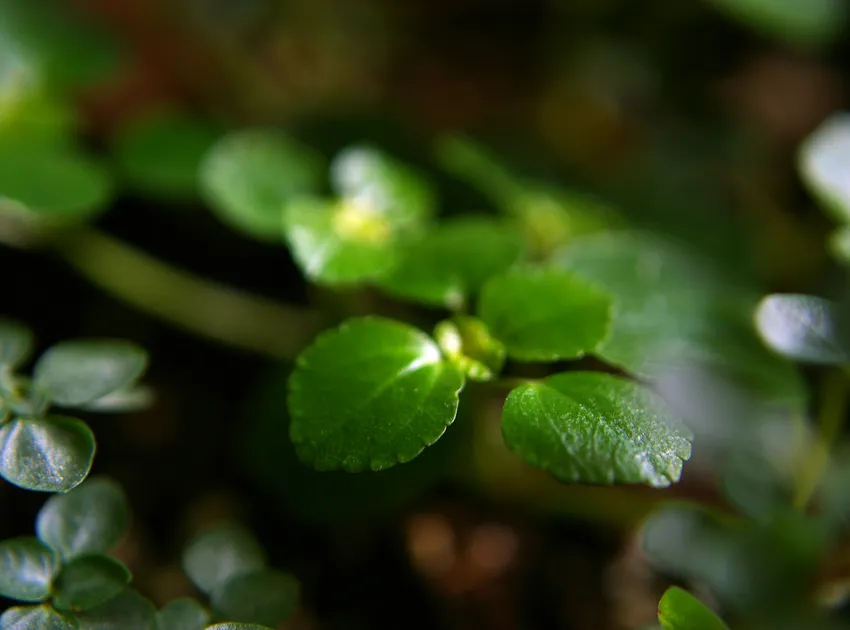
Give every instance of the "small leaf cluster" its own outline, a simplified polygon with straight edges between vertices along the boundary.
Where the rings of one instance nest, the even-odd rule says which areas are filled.
[[[61,342],[47,349],[35,362],[31,377],[15,372],[30,354],[33,337],[29,329],[16,322],[4,320],[0,323],[0,476],[15,485],[28,490],[46,492],[67,492],[82,483],[91,469],[96,447],[94,435],[88,425],[82,420],[53,412],[54,407],[109,411],[133,406],[145,400],[144,392],[133,387],[147,367],[147,354],[131,342],[112,340],[74,340]]]
[[[106,553],[125,535],[129,520],[129,511],[124,493],[118,485],[108,478],[93,477],[70,492],[53,496],[44,504],[36,519],[36,537],[13,538],[0,542],[0,595],[28,604],[8,609],[0,618],[1,630],[19,630],[23,628],[82,629],[98,627],[95,620],[110,616],[108,604],[127,589],[131,576],[126,566]],[[123,622],[122,616],[112,615],[112,619]]]
[[[202,534],[186,548],[183,565],[202,591],[211,593],[214,613],[190,597],[172,601],[158,611],[151,602],[130,587],[131,575],[127,567],[110,555],[109,551],[125,537],[130,520],[128,502],[120,486],[108,477],[91,477],[68,493],[55,495],[46,501],[36,518],[36,536],[13,538],[0,542],[0,596],[22,602],[0,614],[0,630],[97,630],[103,628],[143,630],[262,630],[276,625],[292,612],[298,600],[298,583],[289,575],[266,568],[264,555],[253,537],[241,527],[227,525]],[[227,623],[212,624],[214,618],[232,620]]]
[[[695,361],[739,370],[744,381],[789,404],[799,404],[803,388],[792,365],[770,353],[757,337],[752,320],[757,294],[733,286],[696,256],[669,240],[632,229],[610,229],[617,221],[603,205],[536,182],[514,177],[483,149],[462,138],[444,138],[438,147],[439,162],[449,171],[485,192],[495,203],[497,213],[441,219],[436,211],[438,197],[428,177],[376,148],[358,144],[335,155],[328,168],[331,197],[322,196],[321,161],[293,140],[254,129],[226,135],[208,153],[200,175],[211,208],[225,221],[249,235],[286,244],[307,279],[330,289],[372,287],[386,296],[449,312],[429,334],[412,325],[379,315],[352,318],[319,336],[298,358],[289,382],[290,435],[300,459],[318,470],[377,471],[410,461],[440,438],[455,419],[466,382],[497,382],[509,366],[557,363],[594,356],[627,376],[586,370],[555,373],[542,380],[526,379],[509,393],[504,408],[502,430],[506,445],[526,461],[568,482],[669,485],[679,479],[683,463],[690,456],[690,432],[651,389],[638,381]]]
[[[211,618],[238,623],[214,627],[250,630],[263,626],[276,627],[295,611],[300,597],[300,584],[293,575],[268,567],[266,554],[252,533],[241,525],[226,522],[217,524],[197,535],[184,549],[182,557],[183,569],[195,586],[209,598],[213,613],[208,612],[193,600],[184,599],[173,602],[160,611],[160,630],[201,630]],[[261,624],[256,626],[238,624]]]

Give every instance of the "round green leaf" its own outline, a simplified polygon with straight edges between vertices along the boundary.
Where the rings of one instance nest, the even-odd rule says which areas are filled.
[[[27,537],[10,539],[0,542],[0,596],[26,602],[42,602],[50,596],[52,582],[59,566],[58,558],[54,552],[35,538]]]
[[[812,193],[837,220],[843,223],[850,222],[850,113],[842,112],[828,118],[801,144],[798,156],[799,168],[802,178]]]
[[[416,328],[390,320],[376,317],[350,319],[338,328],[322,335],[300,355],[290,381],[289,407],[292,418],[290,436],[301,460],[319,470],[343,469],[352,472],[369,469],[380,470],[411,460],[442,436],[447,426],[453,422],[457,411],[458,394],[464,383],[463,375],[456,367],[442,359],[439,348],[431,339]]]
[[[33,343],[33,334],[27,327],[16,321],[3,318],[0,321],[0,366],[15,367],[23,361],[29,356]]]
[[[291,575],[271,569],[260,570],[236,576],[217,587],[211,595],[211,602],[216,611],[224,618],[239,622],[254,623],[276,627],[293,613],[298,603],[300,591],[300,586],[297,580]]]
[[[150,601],[131,588],[125,588],[120,594],[97,607],[78,615],[80,630],[158,630],[157,613],[156,609]]]
[[[76,419],[58,416],[50,416],[43,418],[17,418],[0,426],[0,475],[12,484],[28,490],[48,492],[67,492],[81,483],[89,473],[96,449],[94,435],[85,423]]]
[[[642,483],[656,487],[665,487],[679,480],[683,462],[691,456],[690,432],[664,410],[660,401],[652,392],[630,381],[603,373],[569,372],[548,377],[544,382],[523,385],[510,392],[504,407],[502,428],[506,445],[528,463],[549,471],[562,481],[595,484]]]
[[[479,316],[488,326],[491,334],[505,345],[508,355],[516,359],[528,361],[554,361],[562,359],[575,359],[595,350],[606,337],[611,323],[611,301],[607,294],[582,279],[558,270],[521,269],[490,280],[485,286],[480,297],[478,309]]]
[[[226,224],[255,238],[276,242],[280,240],[282,213],[287,203],[294,197],[318,190],[322,176],[322,164],[320,159],[309,149],[273,130],[249,129],[228,134],[216,142],[203,158],[199,173],[201,192],[218,218]]]
[[[445,222],[418,241],[403,249],[399,262],[388,276],[381,280],[380,286],[395,295],[433,305],[458,309],[492,277],[505,271],[520,259],[523,249],[522,235],[508,223],[487,217],[466,217]]]
[[[773,294],[765,297],[758,305],[755,316],[758,330],[764,341],[774,350],[796,361],[823,364],[844,364],[850,362],[850,358],[842,349],[838,335],[838,315],[836,305],[830,301],[816,296],[796,294]]]
[[[61,614],[47,605],[37,606],[14,607],[6,610],[0,617],[0,630],[77,630],[79,626],[77,619],[73,616]]]
[[[301,198],[288,205],[284,212],[284,234],[295,261],[307,277],[313,281],[331,285],[349,284],[377,279],[386,274],[395,263],[397,255],[396,239],[391,222],[386,216],[373,208],[350,201],[335,202],[314,198]]]
[[[211,620],[210,612],[193,598],[183,597],[171,601],[158,612],[157,616],[160,630],[203,630]]]
[[[222,584],[238,575],[264,567],[266,563],[266,556],[253,534],[241,525],[225,523],[197,535],[185,548],[182,555],[182,563],[183,569],[192,582],[203,592],[209,593]]]
[[[129,510],[127,500],[121,487],[111,479],[100,477],[92,477],[76,488],[65,494],[53,496],[44,505],[36,518],[36,533],[39,538],[58,552],[68,561],[84,554],[105,553],[121,540],[127,530],[129,519]]]
[[[664,630],[728,630],[728,626],[712,611],[699,600],[686,591],[678,587],[670,587],[664,594],[658,605],[658,618]]]
[[[102,166],[83,155],[66,149],[29,144],[21,140],[0,140],[0,201],[4,200],[18,204],[33,212],[57,218],[74,217],[86,217],[104,208],[112,192],[112,182]]]
[[[130,184],[140,191],[169,198],[191,199],[198,195],[198,173],[202,159],[219,136],[218,127],[203,119],[184,114],[156,112],[136,119],[115,138],[114,153],[121,171]]]
[[[130,385],[138,379],[147,367],[147,353],[134,344],[125,341],[109,340],[72,340],[59,343],[47,350],[38,360],[34,368],[34,384],[40,388],[57,404],[65,406],[77,406],[84,405]]]
[[[76,558],[63,566],[54,583],[53,590],[53,604],[57,610],[68,612],[83,612],[96,607],[108,601],[122,592],[131,581],[130,571],[120,562],[106,555],[94,554]]]
[[[331,179],[337,193],[343,198],[372,208],[378,213],[389,216],[397,226],[420,223],[432,214],[434,206],[433,194],[427,182],[413,170],[371,146],[354,146],[341,151],[331,163]]]

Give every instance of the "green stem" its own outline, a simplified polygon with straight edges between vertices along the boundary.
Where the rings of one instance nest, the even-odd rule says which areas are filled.
[[[54,250],[79,273],[91,282],[120,300],[143,312],[166,321],[184,330],[228,345],[279,358],[294,358],[328,322],[316,312],[287,305],[217,283],[169,265],[117,239],[89,228],[83,228],[73,234],[64,235],[52,243]]]
[[[805,464],[799,479],[793,505],[802,511],[808,503],[828,465],[830,449],[840,435],[847,410],[847,390],[846,371],[842,370],[831,370],[826,373],[821,384],[820,406],[818,418],[818,435]]]

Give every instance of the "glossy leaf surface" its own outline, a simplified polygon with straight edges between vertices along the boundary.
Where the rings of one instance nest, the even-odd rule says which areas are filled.
[[[40,602],[46,600],[50,595],[52,583],[59,566],[58,559],[55,553],[35,538],[13,538],[0,542],[0,596],[24,602]]]
[[[8,608],[0,617],[0,630],[77,630],[79,626],[77,619],[69,615],[64,615],[45,605],[40,606],[29,606]]]
[[[17,418],[0,426],[0,473],[7,481],[24,489],[47,492],[66,492],[79,485],[87,476],[92,464],[96,447],[93,433],[85,423],[76,419],[57,416],[50,416],[43,418]]]
[[[550,377],[541,383],[521,385],[510,393],[504,407],[502,428],[506,445],[530,464],[549,471],[562,481],[594,484],[641,483],[656,487],[664,487],[678,481],[684,461],[690,457],[690,432],[665,411],[659,399],[648,390],[630,381],[603,373],[587,372],[569,372]]]
[[[290,435],[302,460],[320,470],[342,469],[352,472],[370,469],[379,470],[411,460],[441,437],[456,416],[459,392],[464,382],[462,373],[453,365],[445,361],[434,341],[414,327],[383,318],[366,317],[349,320],[338,328],[322,335],[299,358],[290,380],[289,406],[292,419]]]

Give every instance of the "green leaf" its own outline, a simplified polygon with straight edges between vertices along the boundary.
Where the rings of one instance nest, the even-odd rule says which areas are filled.
[[[510,392],[504,407],[502,429],[506,445],[528,463],[549,471],[561,481],[593,484],[642,483],[656,487],[664,487],[678,481],[684,461],[691,457],[690,432],[665,410],[660,400],[649,390],[633,382],[603,373],[569,372],[548,377],[544,382],[524,384]]]
[[[80,630],[158,630],[157,613],[156,609],[150,601],[131,588],[126,589],[102,605],[78,615]]]
[[[239,622],[256,623],[276,627],[293,613],[298,604],[300,589],[298,581],[291,575],[271,569],[260,570],[236,576],[222,584],[212,592],[210,600],[215,610],[224,618]]]
[[[349,284],[378,279],[389,271],[396,262],[397,254],[396,239],[390,219],[370,207],[351,201],[334,202],[316,198],[302,198],[289,204],[284,211],[284,234],[294,259],[306,277],[313,281],[331,285]]]
[[[663,595],[658,607],[658,618],[664,630],[728,630],[726,624],[712,611],[699,600],[683,589],[676,587],[670,587]]]
[[[211,616],[208,610],[194,599],[183,597],[171,601],[157,613],[159,630],[203,630],[211,620]]]
[[[842,349],[838,335],[838,314],[836,305],[831,301],[815,296],[796,294],[772,294],[762,299],[757,308],[755,316],[758,330],[765,342],[775,351],[797,361],[820,364],[838,365],[850,362],[850,358]]]
[[[521,269],[490,280],[485,286],[480,297],[478,308],[479,317],[487,324],[492,335],[506,345],[508,356],[525,361],[555,361],[561,359],[575,359],[595,350],[606,337],[611,324],[611,301],[607,294],[582,279],[558,270]]]
[[[77,630],[79,626],[77,619],[73,616],[61,614],[47,605],[37,606],[14,607],[6,610],[0,617],[0,630]]]
[[[459,392],[465,382],[462,373],[454,366],[442,359],[439,348],[432,340],[416,328],[384,318],[364,317],[349,320],[339,327],[320,336],[297,360],[297,366],[290,379],[289,407],[292,418],[290,434],[301,460],[319,470],[343,469],[349,471],[380,470],[411,460],[441,437],[456,416]]]
[[[266,563],[266,556],[253,534],[241,525],[225,523],[197,535],[185,548],[182,555],[182,567],[189,578],[203,593],[209,593],[222,584],[237,576],[264,567]]]
[[[320,185],[323,165],[320,159],[309,149],[273,130],[247,129],[226,135],[214,144],[202,161],[199,173],[201,192],[218,218],[231,227],[258,239],[276,242],[280,240],[283,209],[291,199],[306,193],[314,193]]]
[[[840,26],[845,18],[845,8],[841,0],[807,0],[803,2],[796,0],[710,0],[714,5],[732,18],[737,20],[759,32],[795,43],[818,44],[831,42],[841,33]]]
[[[204,630],[273,630],[270,628],[262,625],[241,623],[222,623],[209,626]]]
[[[101,340],[72,340],[59,343],[48,349],[39,359],[34,368],[34,383],[39,387],[57,404],[71,407],[84,405],[134,383],[142,374],[147,366],[147,353],[134,344],[125,341]]]
[[[111,479],[103,477],[92,477],[68,493],[51,497],[43,506],[36,519],[36,533],[40,539],[61,554],[66,562],[84,554],[105,553],[124,537],[129,523],[129,509],[126,497],[121,487]]]
[[[24,139],[8,139],[0,139],[0,201],[8,201],[22,206],[28,210],[53,219],[85,218],[104,208],[112,193],[112,183],[108,174],[100,164],[79,153],[66,149],[26,143]]]
[[[218,127],[203,119],[186,114],[167,112],[155,112],[135,119],[115,137],[113,151],[121,171],[129,183],[138,190],[153,195],[176,199],[192,199],[198,195],[198,175],[202,160],[219,136]]]
[[[486,325],[480,320],[474,317],[460,315],[448,320],[442,321],[435,327],[434,336],[437,343],[446,358],[460,369],[467,378],[477,381],[488,381],[494,379],[502,369],[505,361],[505,349],[502,343],[492,337]]]
[[[43,602],[50,596],[52,583],[59,566],[58,558],[54,552],[35,538],[27,537],[0,541],[0,596],[26,602]]]
[[[30,354],[34,340],[32,332],[24,325],[16,321],[4,318],[0,318],[0,366],[15,367],[26,359]]]
[[[842,112],[828,118],[799,146],[798,163],[801,177],[811,192],[833,216],[837,220],[843,223],[850,222],[850,113]]]
[[[57,610],[68,612],[83,612],[99,606],[120,594],[131,581],[130,571],[120,562],[106,555],[94,554],[76,558],[63,566],[54,583],[53,590],[53,603]]]
[[[523,251],[523,239],[514,226],[494,218],[470,216],[446,221],[417,241],[404,248],[399,261],[388,276],[380,280],[380,287],[395,295],[427,304],[457,309],[462,308],[472,294],[477,293],[488,279],[505,271],[520,259]]]
[[[17,418],[0,426],[0,475],[12,484],[28,490],[48,492],[67,492],[80,484],[88,475],[95,453],[95,439],[87,424],[77,419],[58,416],[49,416],[44,418]]]
[[[339,153],[331,163],[331,177],[334,188],[340,196],[349,201],[370,208],[377,213],[392,217],[396,225],[419,224],[431,215],[435,204],[431,188],[422,176],[374,147],[362,145],[350,147]]]

